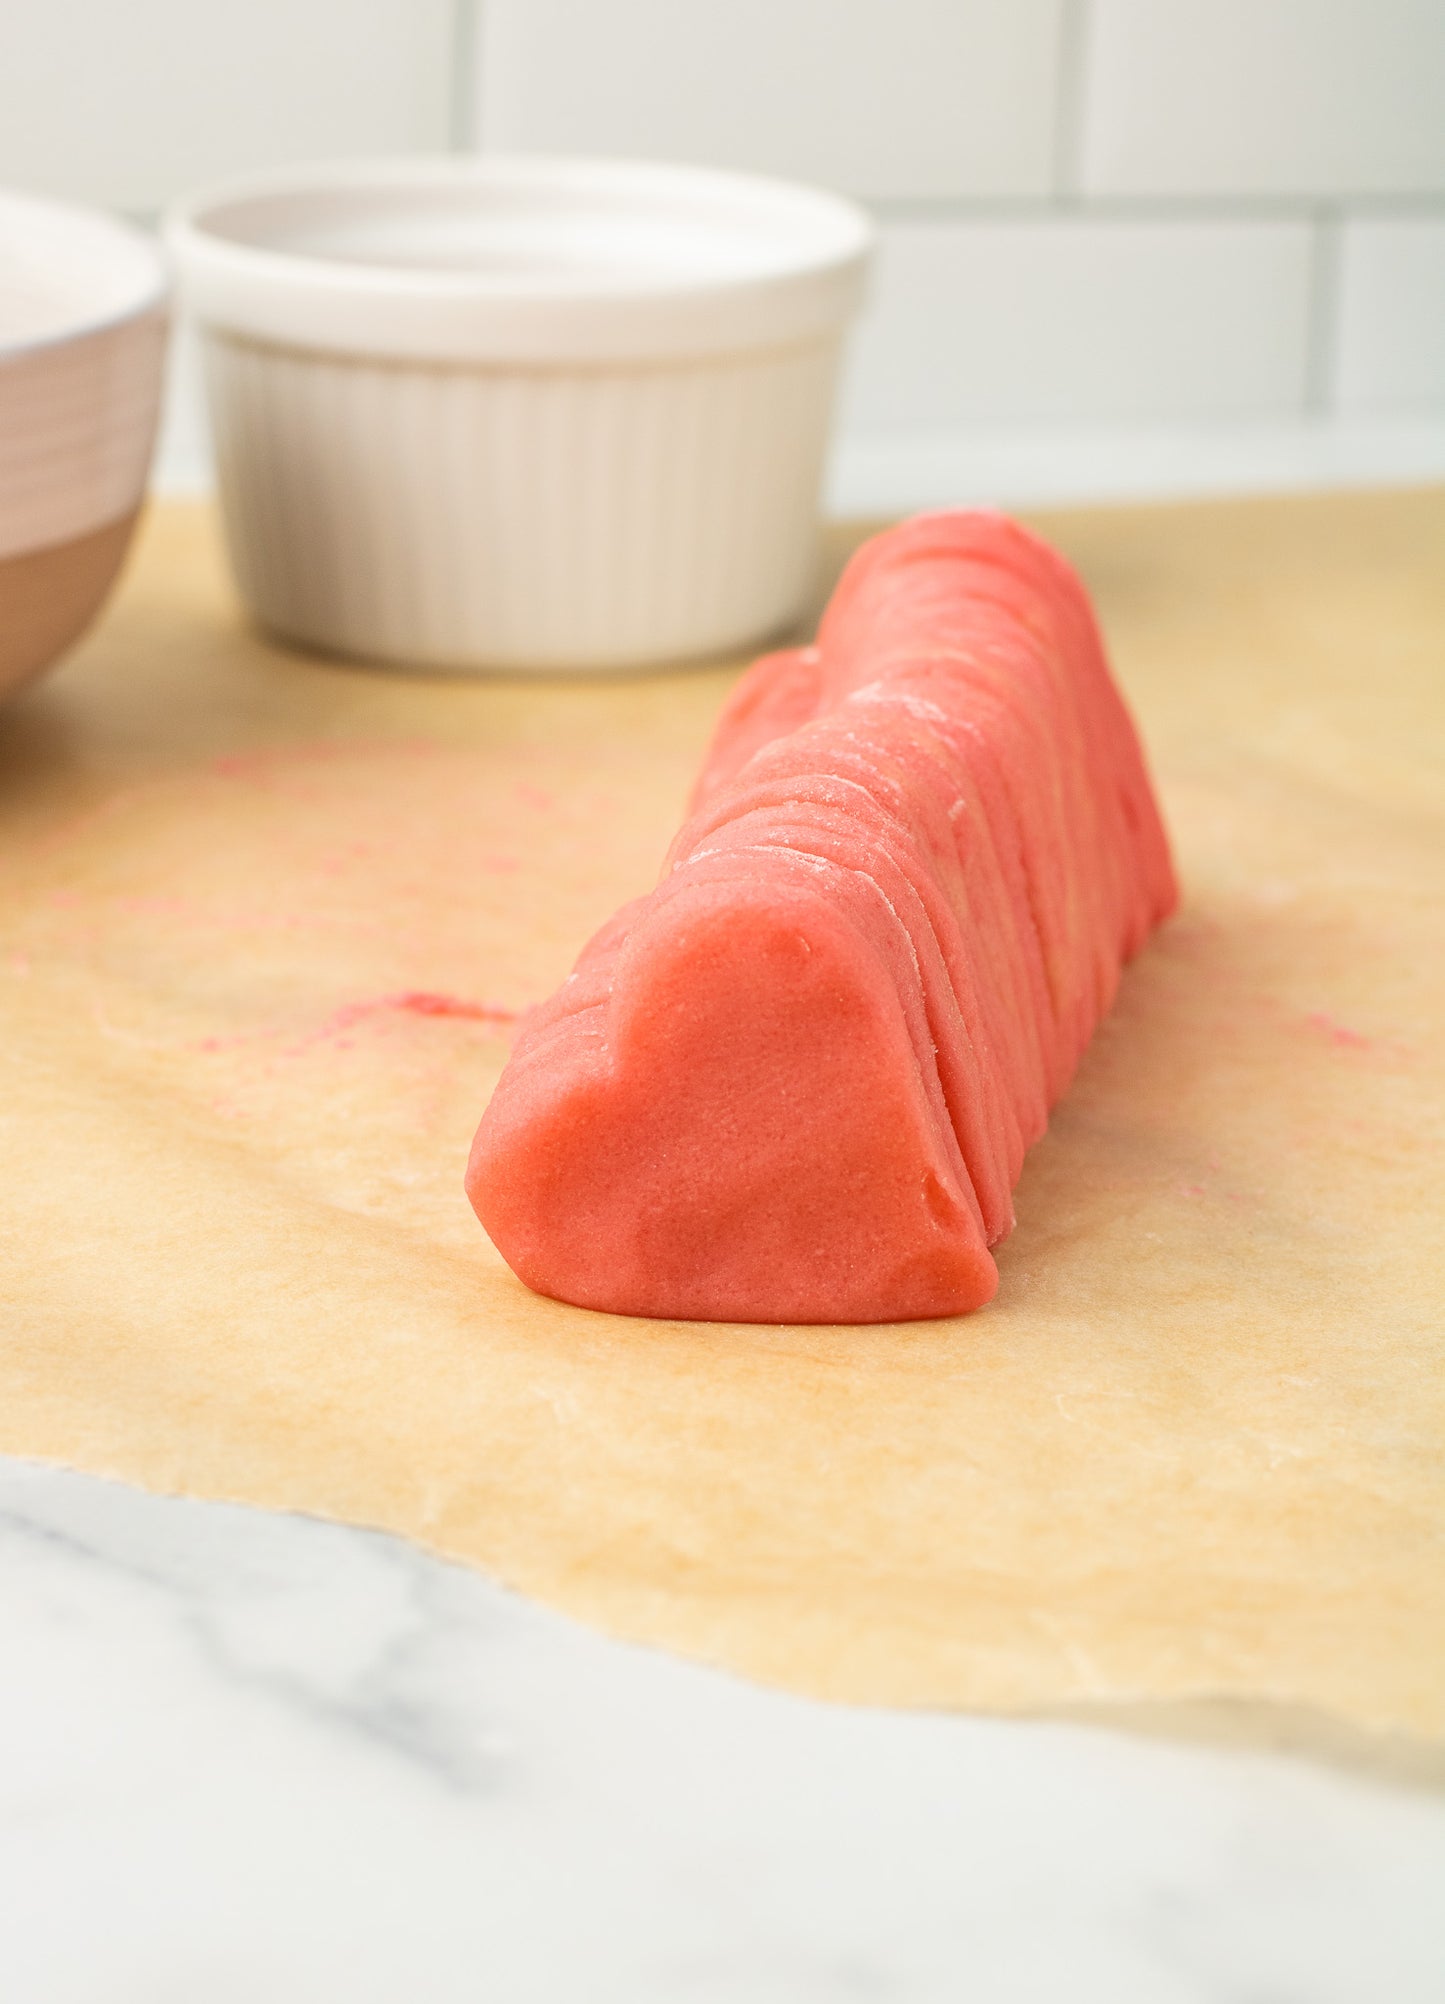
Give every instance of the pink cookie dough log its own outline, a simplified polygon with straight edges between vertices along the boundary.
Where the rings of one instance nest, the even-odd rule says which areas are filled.
[[[466,1177],[472,1205],[509,1265],[534,1290],[584,1307],[659,1317],[775,1322],[876,1322],[965,1313],[992,1298],[998,1275],[990,1250],[1012,1227],[1012,1184],[1116,988],[1121,967],[1177,900],[1169,849],[1135,731],[1111,678],[1089,602],[1074,572],[1041,541],[995,514],[952,512],[920,517],[866,544],[847,567],[814,646],[764,657],[741,679],[725,707],[657,890],[623,909],[589,944],[562,990],[529,1016],[476,1135]]]

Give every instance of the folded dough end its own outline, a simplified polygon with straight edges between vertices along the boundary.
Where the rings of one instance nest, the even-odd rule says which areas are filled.
[[[892,974],[874,945],[821,895],[742,877],[671,886],[667,898],[642,906],[616,953],[608,999],[540,1026],[534,1063],[526,1029],[478,1130],[465,1181],[475,1211],[509,1265],[533,1290],[589,1308],[652,1317],[758,1322],[877,1322],[961,1314],[991,1299],[998,1280],[969,1192],[960,1189],[952,1136],[940,1133]]]

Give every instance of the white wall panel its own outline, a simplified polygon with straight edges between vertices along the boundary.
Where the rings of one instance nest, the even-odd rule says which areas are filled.
[[[1085,41],[1082,110],[1084,189],[1091,194],[1327,195],[1445,190],[1445,4],[1440,0],[1090,0]]]
[[[877,198],[1042,194],[1050,188],[1063,0],[485,0],[481,18],[479,139],[485,147],[663,156],[808,178]]]
[[[442,148],[470,127],[483,147],[673,155],[823,181],[880,201],[888,218],[878,292],[855,359],[847,408],[848,436],[865,452],[992,424],[1040,441],[1054,428],[1175,428],[1300,422],[1308,382],[1358,429],[1445,423],[1445,0],[230,0],[0,0],[0,181],[145,213],[208,178],[302,157]],[[167,430],[167,462],[198,478],[205,458],[182,368]],[[1310,241],[1340,246],[1311,271]]]
[[[44,0],[31,6],[8,0],[0,30],[0,180],[29,189],[135,211],[151,211],[185,188],[214,177],[293,159],[442,147],[448,142],[453,0],[236,0]]]
[[[1309,230],[1304,224],[1180,222],[1168,224],[1078,220],[1012,224],[906,223],[887,228],[872,306],[857,342],[849,383],[848,422],[855,434],[1024,421],[1082,423],[1299,411],[1305,392],[1310,262]]]
[[[1337,404],[1350,411],[1433,408],[1445,412],[1445,218],[1359,219],[1347,224],[1342,241],[1335,391]]]

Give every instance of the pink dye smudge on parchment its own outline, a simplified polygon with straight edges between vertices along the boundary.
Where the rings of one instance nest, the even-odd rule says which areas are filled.
[[[1198,1183],[1182,1183],[1177,1186],[1178,1194],[1193,1200],[1203,1200],[1212,1196],[1236,1205],[1251,1205],[1258,1201],[1254,1193],[1229,1189],[1221,1189],[1212,1192],[1208,1186]]]
[[[118,895],[112,902],[117,910],[134,914],[172,917],[184,920],[190,913],[192,908],[188,901],[178,896],[157,893]]]
[[[321,857],[313,867],[321,876],[332,877],[339,876],[352,869],[359,863],[369,861],[376,853],[376,844],[355,840],[346,844],[339,850]]]
[[[347,1033],[369,1020],[388,1014],[468,1020],[501,1026],[516,1022],[521,1012],[498,1004],[480,1002],[436,991],[406,990],[341,1004],[321,1024],[284,1050],[284,1056],[295,1056],[324,1043],[338,1049],[354,1048],[354,1041]],[[274,1030],[223,1037],[213,1035],[193,1042],[188,1048],[208,1055],[262,1041],[279,1034]]]
[[[428,991],[407,991],[400,994],[381,998],[381,1006],[425,1016],[460,1017],[475,1020],[493,1020],[516,1021],[518,1012],[496,1004],[477,1003],[445,994]]]
[[[431,739],[400,740],[340,739],[295,744],[268,745],[221,755],[211,760],[205,769],[213,777],[265,783],[284,777],[290,769],[310,765],[334,764],[349,760],[434,757],[442,747]]]
[[[353,1040],[345,1034],[367,1020],[382,1015],[396,1013],[427,1017],[442,1017],[500,1024],[517,1021],[518,1012],[498,1005],[477,1002],[439,992],[408,990],[342,1004],[313,1032],[288,1050],[287,1055],[295,1055],[320,1043],[329,1043],[339,1050],[353,1048]]]
[[[1339,1022],[1326,1012],[1316,1011],[1309,1014],[1305,1019],[1309,1026],[1327,1036],[1336,1047],[1367,1050],[1373,1048],[1371,1040],[1362,1034]]]

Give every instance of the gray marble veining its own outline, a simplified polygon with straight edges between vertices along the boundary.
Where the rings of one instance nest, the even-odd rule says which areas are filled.
[[[849,2004],[849,2000],[1099,2004],[1435,2004],[1445,1991],[1445,1802],[1279,1756],[1173,1746],[1085,1728],[814,1705],[603,1638],[384,1536],[241,1509],[160,1498],[63,1472],[0,1461],[0,1997],[11,2004],[662,2004]]]

